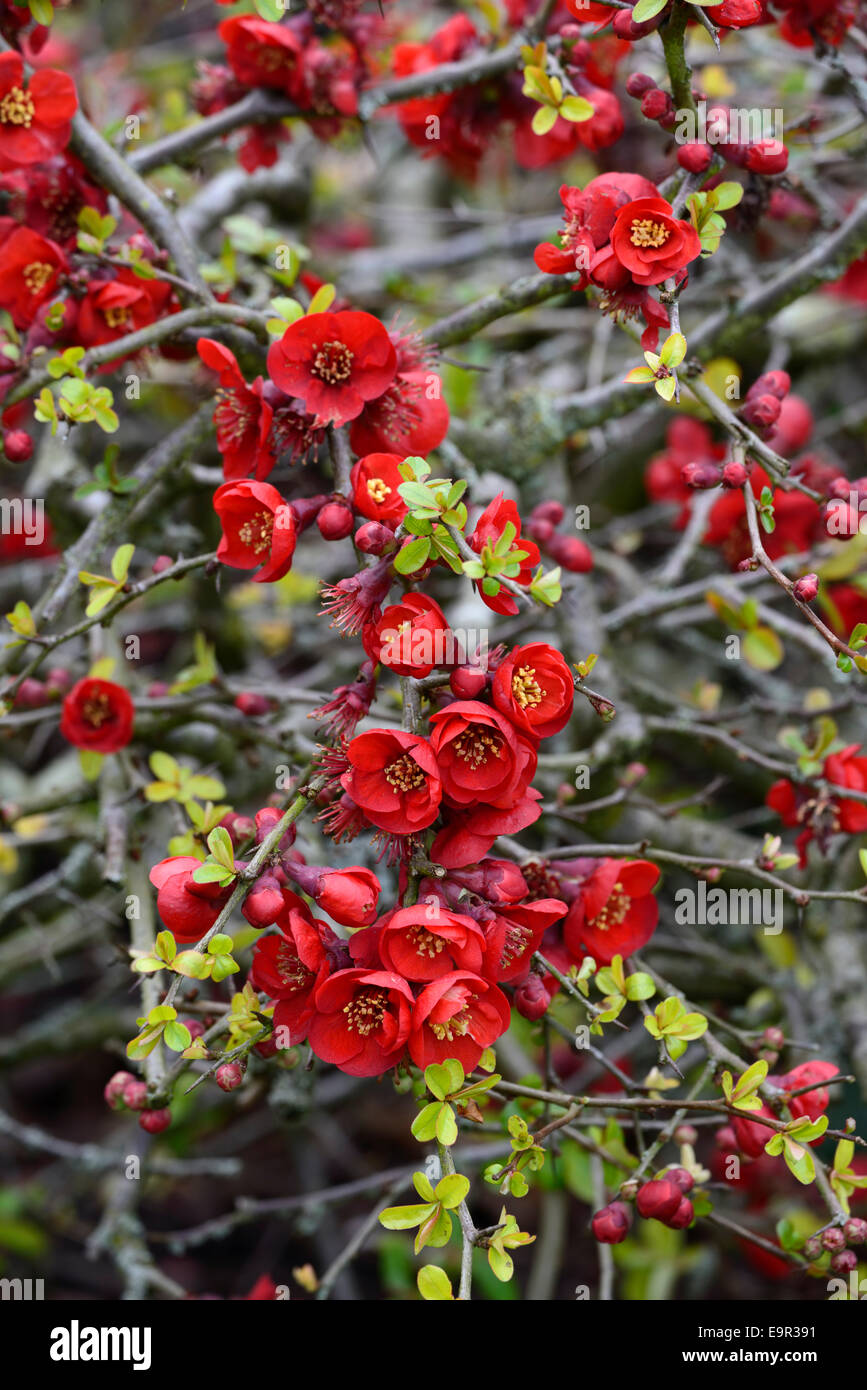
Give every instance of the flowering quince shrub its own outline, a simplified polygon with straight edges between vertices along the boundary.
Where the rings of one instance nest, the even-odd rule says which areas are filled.
[[[2,1127],[22,1176],[0,1223],[3,1273],[38,1255],[63,1298],[667,1300],[713,1296],[729,1300],[858,1298],[867,1241],[867,1156],[856,1118],[867,1092],[867,543],[863,376],[867,204],[862,191],[866,16],[859,0],[561,0],[430,7],[356,0],[113,8],[110,24],[95,3],[0,2],[0,582],[3,586],[0,973],[10,991]],[[101,1179],[129,1152],[149,1180],[119,1199]]]

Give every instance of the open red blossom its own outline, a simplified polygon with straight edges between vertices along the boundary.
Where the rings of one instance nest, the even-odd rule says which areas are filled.
[[[71,119],[78,105],[74,82],[64,72],[47,68],[37,71],[25,84],[23,60],[17,52],[5,52],[0,55],[0,169],[11,169],[37,164],[62,152],[69,142]]]
[[[481,928],[471,917],[451,911],[438,903],[419,904],[392,912],[383,920],[378,943],[380,955],[383,965],[410,980],[420,982],[432,981],[457,970],[481,971],[486,939]]]
[[[493,681],[492,692],[494,703],[517,727],[538,738],[550,737],[564,727],[571,716],[574,700],[574,678],[561,654],[549,645],[541,642],[515,647],[498,668]]]
[[[799,1064],[786,1074],[778,1078],[778,1083],[785,1092],[797,1091],[806,1086],[816,1083],[816,1088],[788,1099],[788,1108],[793,1118],[808,1116],[813,1122],[827,1110],[830,1098],[828,1088],[821,1084],[840,1074],[840,1068],[832,1063],[817,1059]]]
[[[867,757],[860,756],[861,744],[852,744],[826,758],[823,768],[823,775],[830,783],[863,793],[867,792]],[[867,830],[867,802],[837,797],[836,806],[839,829],[847,834],[857,834]]]
[[[306,96],[303,66],[303,45],[297,34],[288,26],[247,15],[236,15],[221,22],[217,27],[218,34],[227,46],[227,60],[237,80],[249,87],[265,87],[279,90],[294,100],[301,101]]]
[[[701,244],[698,234],[692,224],[676,217],[670,204],[660,197],[645,197],[628,203],[620,209],[610,235],[611,247],[617,259],[630,273],[637,285],[658,285],[683,269],[701,254]]]
[[[346,751],[350,766],[340,779],[344,789],[373,825],[399,835],[412,834],[429,826],[437,816],[442,794],[442,785],[435,755],[430,743],[420,736],[398,730],[376,729],[357,736],[349,744]]]
[[[75,330],[76,340],[87,347],[107,344],[122,336],[150,325],[167,312],[173,292],[171,284],[158,279],[146,280],[139,277],[131,270],[121,269],[111,279],[99,278],[90,281],[86,295],[79,304]]]
[[[774,0],[775,8],[786,12],[779,32],[791,45],[798,47],[813,47],[815,42],[814,35],[830,46],[837,47],[842,43],[848,30],[855,22],[857,7],[853,0]]]
[[[494,806],[479,805],[466,812],[448,812],[445,826],[435,837],[431,850],[431,859],[450,869],[461,868],[475,863],[489,851],[499,835],[513,835],[539,820],[541,793],[529,786],[519,800],[505,810]]]
[[[296,525],[292,509],[271,484],[251,480],[223,483],[214,495],[213,503],[223,529],[223,536],[218,547],[217,556],[222,563],[238,569],[252,569],[259,565],[263,567],[253,576],[254,582],[272,582],[284,576],[291,567],[296,541]]]
[[[522,904],[513,904],[500,907],[486,926],[486,949],[484,975],[500,982],[517,980],[527,973],[533,953],[539,948],[544,933],[567,914],[567,904],[559,899],[545,898]]]
[[[659,868],[648,861],[604,859],[589,875],[571,906],[564,922],[564,939],[569,952],[578,960],[589,954],[600,964],[610,964],[615,954],[626,957],[643,947],[651,938],[658,922],[659,908],[652,891],[659,878]]]
[[[215,340],[200,338],[197,343],[198,356],[206,366],[219,374],[219,388],[214,416],[218,447],[222,456],[224,477],[228,482],[243,478],[254,468],[256,480],[264,480],[274,467],[275,459],[269,442],[273,413],[272,407],[265,398],[263,379],[258,376],[250,386],[244,379],[234,354],[226,347]]]
[[[317,988],[328,976],[332,968],[330,958],[322,941],[333,936],[326,924],[314,921],[304,909],[291,908],[279,916],[277,923],[280,934],[263,937],[255,944],[249,978],[257,990],[262,990],[277,1002],[274,1015],[274,1028],[279,1044],[292,1046],[304,1041],[314,1010],[314,996]],[[288,1030],[284,1036],[280,1030]]]
[[[272,344],[267,360],[269,374],[276,385],[287,394],[302,399],[306,409],[320,421],[341,425],[358,417],[366,403],[382,395],[394,378],[396,362],[395,349],[383,324],[374,316],[362,311],[349,310],[336,313],[308,314],[289,326],[281,340]]]
[[[443,976],[429,984],[420,994],[412,1010],[412,1028],[408,1045],[411,1059],[420,1068],[449,1059],[458,1059],[467,1074],[476,1067],[483,1052],[509,1028],[511,1014],[508,999],[496,986],[470,971],[459,970]]]
[[[404,480],[399,471],[399,466],[407,455],[373,452],[360,459],[351,470],[350,479],[353,490],[353,505],[361,515],[396,529],[407,513],[408,509],[398,491]]]
[[[615,259],[610,247],[610,235],[621,207],[633,200],[658,197],[655,185],[641,175],[628,173],[605,173],[589,181],[584,189],[564,184],[559,189],[565,225],[559,236],[559,247],[543,242],[535,248],[534,259],[537,267],[546,273],[559,274],[582,272],[579,289],[591,281],[608,290],[619,288],[628,281],[628,274]]]
[[[373,1076],[382,1074],[400,1060],[408,1038],[414,997],[408,981],[393,972],[351,968],[335,972],[317,988],[315,995],[315,1012],[309,1024],[308,1040],[315,1055],[350,1075]]]
[[[0,308],[8,310],[17,329],[29,328],[39,307],[48,300],[56,288],[61,275],[68,270],[68,262],[65,254],[59,245],[24,226],[17,226],[10,218],[0,218]]]
[[[101,679],[88,677],[77,682],[68,692],[63,701],[60,733],[73,745],[84,750],[101,753],[115,752],[129,743],[132,737],[135,708],[128,692],[118,684]]]
[[[365,649],[372,662],[380,662],[401,677],[423,678],[429,675],[435,666],[448,664],[450,632],[449,624],[438,604],[424,594],[409,592],[400,602],[387,606],[379,619],[365,630],[363,637]]]
[[[351,427],[350,440],[353,450],[358,454],[372,453],[378,450],[392,450],[404,457],[426,455],[443,441],[448,431],[450,419],[448,407],[442,393],[442,381],[435,373],[422,370],[399,371],[383,394],[366,405]]]
[[[721,4],[715,8],[713,24],[723,28],[738,29],[750,27],[762,21],[765,16],[762,0],[722,0]]]
[[[181,945],[199,941],[213,925],[233,890],[233,885],[223,886],[215,882],[197,883],[193,877],[194,871],[201,867],[201,861],[191,856],[172,856],[155,865],[149,873],[150,882],[158,889],[157,908],[160,920]]]
[[[534,742],[519,732],[499,711],[478,701],[456,701],[431,717],[431,743],[442,780],[444,796],[448,804],[460,809],[480,805],[509,808],[521,800],[535,772],[537,759]]]
[[[312,896],[318,905],[340,924],[355,928],[366,927],[375,921],[381,885],[376,875],[370,870],[361,866],[352,866],[338,870],[288,861],[284,861],[287,874],[307,893]]]
[[[508,525],[514,528],[514,537],[509,556],[518,551],[525,552],[525,557],[521,560],[518,574],[513,578],[513,582],[526,587],[531,583],[534,568],[540,562],[540,553],[537,545],[521,535],[521,520],[516,504],[499,493],[481,514],[469,539],[470,546],[478,554],[482,554],[486,546],[496,544],[501,538]],[[514,616],[519,610],[515,599],[502,584],[497,594],[489,596],[477,582],[476,586],[486,606],[496,613],[507,616]]]
[[[800,553],[809,549],[820,528],[820,508],[812,498],[798,491],[775,488],[773,492],[775,529],[763,537],[763,546],[772,560],[788,553]],[[712,508],[703,540],[705,544],[719,547],[732,568],[752,553],[744,496],[738,487],[721,495]],[[768,475],[759,466],[753,466],[749,486],[757,498],[770,483]]]

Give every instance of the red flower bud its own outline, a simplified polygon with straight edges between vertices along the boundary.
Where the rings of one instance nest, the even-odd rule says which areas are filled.
[[[450,676],[449,683],[452,693],[460,700],[475,700],[484,689],[487,683],[487,674],[478,667],[465,665],[454,669]]]
[[[345,503],[334,501],[326,504],[319,512],[317,516],[317,525],[324,539],[331,541],[343,539],[351,533],[354,523],[353,511]]]
[[[123,1106],[123,1092],[128,1085],[135,1084],[135,1077],[129,1072],[119,1071],[114,1074],[104,1088],[104,1099],[111,1109],[117,1110]]]
[[[171,1123],[171,1111],[167,1108],[144,1111],[139,1117],[139,1124],[142,1129],[151,1134],[157,1134],[167,1129]]]
[[[775,424],[781,412],[781,401],[777,396],[767,393],[747,401],[740,412],[740,416],[746,424],[762,429],[766,429]]]
[[[845,1249],[834,1255],[830,1262],[830,1267],[836,1274],[847,1274],[858,1267],[858,1258],[855,1252],[851,1250]]]
[[[565,509],[559,501],[553,500],[547,500],[534,507],[530,516],[530,521],[535,522],[543,520],[551,523],[555,527],[560,525],[565,515]]]
[[[243,1073],[241,1067],[235,1063],[225,1063],[218,1067],[215,1073],[215,1081],[221,1089],[228,1092],[238,1088],[243,1082]]]
[[[678,148],[677,157],[679,165],[688,172],[697,175],[705,172],[709,167],[713,158],[713,149],[705,143],[696,141],[682,145]]]
[[[563,536],[555,534],[547,545],[547,551],[556,564],[568,571],[581,573],[590,571],[593,567],[593,557],[590,548],[582,541],[576,537]]]
[[[269,712],[271,707],[271,702],[266,696],[258,692],[241,692],[236,696],[234,703],[235,707],[244,714],[251,717],[263,715]]]
[[[394,544],[394,533],[390,528],[379,522],[369,521],[360,526],[354,537],[355,545],[364,553],[379,556]]]
[[[746,155],[746,167],[749,171],[761,175],[768,176],[780,174],[787,168],[789,157],[787,148],[778,140],[763,140],[749,146]]]
[[[673,1217],[670,1218],[666,1224],[671,1228],[677,1230],[684,1229],[691,1223],[694,1218],[694,1208],[692,1202],[684,1195]]]
[[[812,602],[818,593],[819,583],[818,576],[813,572],[798,579],[792,588],[793,595],[799,602],[806,603]]]
[[[32,455],[34,446],[31,437],[23,430],[18,429],[6,431],[3,436],[3,450],[10,463],[21,463],[27,461]]]
[[[632,1212],[628,1205],[619,1201],[614,1201],[594,1214],[591,1225],[594,1237],[601,1243],[610,1244],[620,1243],[626,1236],[632,1223]]]
[[[545,1014],[550,1003],[551,998],[541,977],[532,972],[524,982],[517,986],[514,996],[515,1007],[522,1016],[530,1021],[536,1021]]]
[[[637,1193],[636,1205],[641,1217],[657,1219],[666,1224],[672,1219],[679,1208],[683,1199],[683,1194],[676,1184],[666,1179],[661,1179],[644,1183]]]
[[[247,896],[242,907],[243,914],[249,923],[257,929],[264,929],[275,922],[284,905],[284,899],[281,886],[273,872],[268,872],[261,875],[255,882],[252,889]]]
[[[686,1169],[682,1167],[677,1167],[666,1170],[664,1175],[665,1179],[670,1182],[675,1184],[684,1195],[689,1193],[694,1186],[694,1179],[691,1173]]]
[[[761,375],[748,390],[745,400],[750,401],[758,397],[766,395],[776,396],[781,400],[787,396],[791,388],[791,379],[788,373],[782,370],[771,370]]]
[[[645,93],[641,102],[642,113],[650,119],[658,121],[669,113],[672,108],[671,98],[668,94],[657,88],[653,88]]]
[[[867,1243],[867,1221],[862,1218],[850,1218],[846,1223],[843,1229],[846,1240],[851,1245],[859,1245]]]
[[[693,461],[684,465],[681,470],[681,477],[684,484],[690,488],[699,489],[706,489],[718,486],[721,480],[719,465],[709,461],[697,462]]]
[[[121,1091],[121,1096],[125,1105],[132,1110],[143,1110],[147,1099],[147,1086],[145,1082],[138,1080],[130,1080]]]
[[[835,1226],[829,1228],[822,1233],[820,1238],[824,1250],[831,1252],[840,1252],[846,1247],[846,1238],[844,1232],[840,1227]]]
[[[555,534],[555,526],[551,521],[545,518],[541,518],[537,520],[531,520],[528,526],[528,533],[536,543],[545,547]]]
[[[34,709],[42,707],[48,702],[48,692],[43,682],[27,676],[21,683],[14,699],[14,708],[19,709]]]
[[[737,461],[732,461],[724,465],[722,472],[722,486],[727,489],[742,488],[747,481],[749,474],[744,464]]]
[[[160,574],[172,566],[174,562],[170,556],[166,555],[159,555],[151,567],[153,574]]]
[[[639,72],[630,75],[626,82],[626,89],[628,94],[635,98],[641,98],[648,92],[656,87],[654,79],[647,74]]]

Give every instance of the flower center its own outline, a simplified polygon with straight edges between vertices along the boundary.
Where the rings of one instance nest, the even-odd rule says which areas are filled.
[[[533,667],[524,666],[520,668],[513,674],[512,683],[512,693],[519,706],[524,709],[538,705],[546,693],[540,687],[535,677],[536,673]]]
[[[408,754],[404,754],[384,767],[385,778],[394,789],[403,792],[407,792],[422,787],[426,781],[426,774]]]
[[[299,992],[307,987],[308,983],[313,977],[313,972],[308,969],[299,958],[296,951],[290,943],[284,941],[280,946],[277,953],[276,962],[277,970],[284,985],[295,993]]]
[[[118,328],[130,323],[130,314],[128,308],[121,306],[106,308],[103,312],[103,316],[107,325],[111,328]]]
[[[228,388],[220,388],[217,392],[217,403],[214,419],[218,434],[228,443],[239,444],[249,427],[253,424],[253,411],[249,403],[237,392]]]
[[[670,229],[664,225],[651,219],[634,219],[631,225],[630,240],[633,245],[644,248],[658,248],[664,245],[670,236]]]
[[[442,937],[435,935],[422,926],[415,925],[408,932],[408,936],[418,954],[433,959],[444,949],[445,943]]]
[[[111,708],[109,699],[103,692],[91,697],[84,702],[81,708],[82,717],[93,729],[98,729],[111,717]]]
[[[384,990],[367,988],[360,991],[344,1006],[343,1011],[347,1018],[347,1031],[356,1031],[360,1036],[365,1037],[380,1025],[385,1011],[388,997]]]
[[[351,374],[354,355],[340,340],[324,342],[315,356],[311,369],[313,374],[328,384],[334,385],[347,380]]]
[[[471,1021],[468,1007],[464,1006],[460,1012],[445,1022],[441,1023],[431,1022],[430,1027],[436,1038],[440,1041],[452,1041],[467,1034]]]
[[[501,739],[477,727],[470,727],[464,731],[454,740],[453,747],[455,752],[460,759],[469,763],[473,769],[487,763],[490,754],[498,757],[501,746]]]
[[[41,291],[54,272],[55,268],[51,263],[36,261],[26,266],[22,272],[25,285],[31,294],[36,294]]]
[[[268,551],[270,547],[274,524],[274,517],[272,513],[264,510],[255,514],[244,522],[239,529],[238,536],[243,545],[250,549],[257,555]]]
[[[625,918],[631,906],[631,898],[624,892],[622,883],[616,882],[609,898],[592,923],[594,929],[606,931],[612,926],[620,925]]]
[[[518,923],[510,922],[507,927],[504,938],[501,959],[501,967],[507,967],[515,960],[522,955],[532,937],[531,929]]]
[[[375,478],[367,481],[367,489],[369,497],[377,504],[382,504],[385,500],[392,490],[383,479]]]
[[[6,93],[0,102],[0,123],[24,126],[29,128],[34,118],[35,112],[35,107],[32,97],[21,88],[16,86]]]

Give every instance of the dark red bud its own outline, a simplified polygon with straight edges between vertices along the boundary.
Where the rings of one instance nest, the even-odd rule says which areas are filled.
[[[811,573],[798,579],[793,586],[793,595],[799,602],[810,603],[816,598],[819,587],[819,579],[817,574]]]
[[[318,528],[324,539],[334,541],[347,537],[352,531],[354,524],[354,516],[351,508],[346,503],[333,501],[328,503],[318,512],[317,519]]]
[[[157,1134],[167,1129],[171,1123],[171,1111],[167,1108],[145,1111],[139,1116],[139,1124],[142,1129],[151,1134]]]
[[[630,1207],[623,1202],[615,1201],[594,1214],[592,1219],[591,1228],[594,1236],[599,1243],[618,1244],[626,1237],[632,1223],[632,1213]]]

